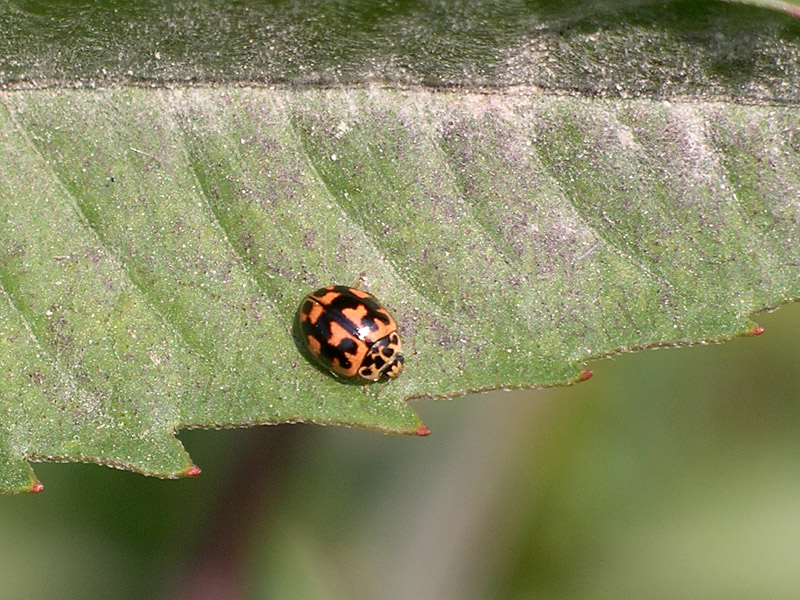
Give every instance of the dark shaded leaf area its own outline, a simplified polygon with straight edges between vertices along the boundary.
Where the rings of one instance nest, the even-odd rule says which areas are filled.
[[[752,5],[706,0],[574,0],[520,1],[445,0],[434,2],[399,2],[372,0],[251,0],[232,2],[213,0],[0,0],[0,87],[84,86],[117,83],[162,84],[224,83],[342,85],[370,83],[435,87],[488,87],[533,86],[546,90],[629,97],[715,96],[793,104],[800,96],[800,20],[782,12],[764,10],[753,5],[781,6],[791,13],[792,3],[753,0]]]

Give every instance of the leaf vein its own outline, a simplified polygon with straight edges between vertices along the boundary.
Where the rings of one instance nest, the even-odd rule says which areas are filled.
[[[115,268],[131,286],[138,291],[146,304],[166,327],[175,334],[181,344],[209,364],[214,363],[200,348],[196,348],[188,339],[178,325],[169,317],[167,313],[159,308],[158,303],[131,272],[114,247],[103,234],[96,224],[92,222],[80,199],[71,189],[67,182],[42,153],[33,135],[13,117],[13,113],[8,111],[15,125],[28,141],[32,148],[64,193],[70,200],[74,211],[87,230],[91,232],[100,245],[108,255]]]
[[[445,316],[448,324],[457,324],[456,331],[461,332],[468,331],[474,340],[480,340],[484,339],[478,330],[470,326],[461,319],[456,318],[444,305],[441,297],[436,297],[425,290],[424,286],[415,286],[408,277],[404,276],[391,260],[385,246],[381,244],[380,237],[374,235],[361,223],[353,212],[343,203],[341,198],[334,191],[328,179],[319,170],[306,144],[304,137],[299,131],[294,117],[291,113],[291,109],[287,109],[288,113],[287,120],[296,140],[297,144],[314,176],[320,181],[329,196],[339,209],[343,216],[358,230],[369,245],[376,249],[375,256],[386,265],[394,278],[403,282],[407,288],[415,290],[419,296],[436,309],[440,316]],[[388,187],[389,184],[381,172],[380,177]]]

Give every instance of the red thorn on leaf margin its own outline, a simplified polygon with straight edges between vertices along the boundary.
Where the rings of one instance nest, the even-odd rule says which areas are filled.
[[[747,332],[746,335],[751,336],[756,336],[760,335],[765,332],[764,328],[758,325],[755,325],[752,329]]]
[[[422,424],[414,433],[418,436],[426,436],[430,434],[430,429]]]
[[[585,370],[583,371],[582,371],[578,378],[578,381],[584,381],[592,377],[593,375],[593,371],[589,370]]]
[[[194,477],[200,475],[202,471],[199,467],[195,465],[192,465],[186,469],[183,474],[188,477]]]
[[[36,480],[31,486],[28,491],[31,493],[38,493],[43,492],[44,488],[43,484],[40,481]]]

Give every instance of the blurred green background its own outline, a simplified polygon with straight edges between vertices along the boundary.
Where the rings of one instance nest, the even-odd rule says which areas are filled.
[[[433,433],[427,438],[392,437],[361,430],[307,426],[262,427],[249,430],[181,432],[180,437],[204,473],[198,478],[166,482],[92,465],[35,465],[44,494],[0,497],[0,578],[3,598],[435,598],[584,599],[621,598],[788,599],[800,596],[800,309],[796,303],[756,318],[767,333],[718,345],[639,352],[594,362],[595,377],[569,388],[474,395],[449,401],[419,401],[416,406]]]

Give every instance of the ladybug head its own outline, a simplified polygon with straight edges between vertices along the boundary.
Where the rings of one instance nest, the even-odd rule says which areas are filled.
[[[357,374],[362,378],[371,381],[377,381],[381,379],[393,379],[401,374],[404,364],[404,359],[401,353],[400,339],[396,331],[392,333],[373,344],[364,358]]]
[[[404,358],[402,354],[397,354],[392,362],[388,363],[381,376],[387,379],[393,379],[399,376],[403,370],[404,364]]]

